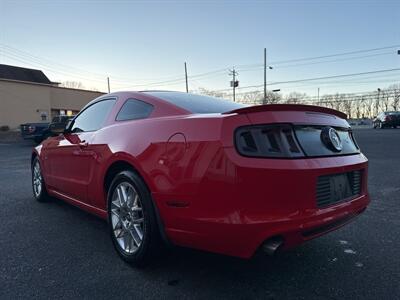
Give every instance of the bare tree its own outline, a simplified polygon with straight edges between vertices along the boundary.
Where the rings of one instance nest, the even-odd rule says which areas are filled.
[[[340,111],[342,108],[342,104],[343,104],[342,100],[342,95],[338,93],[337,93],[333,95],[332,105],[334,109]]]
[[[361,96],[357,96],[354,100],[354,107],[356,118],[359,119],[363,116],[364,100],[365,99]]]
[[[263,93],[260,91],[251,91],[241,94],[240,95],[239,100],[240,98],[239,102],[247,104],[259,105],[263,103]]]
[[[333,99],[332,95],[323,95],[320,99],[320,105],[325,107],[332,108],[333,108]]]
[[[395,84],[388,87],[388,89],[392,91],[393,95],[392,106],[393,110],[396,111],[399,109],[400,109],[400,84]]]
[[[290,94],[286,96],[284,102],[289,104],[297,104],[305,101],[307,97],[308,96],[304,93],[292,92]]]
[[[84,87],[82,83],[78,81],[65,81],[60,84],[61,88],[62,87],[78,89],[83,89]]]
[[[352,113],[353,105],[354,102],[353,99],[347,98],[342,100],[342,106],[344,111],[347,115],[349,119],[353,117]]]
[[[270,104],[275,104],[281,101],[282,99],[282,95],[279,93],[274,92],[270,91],[268,91],[267,96],[267,103]]]
[[[388,111],[389,110],[390,100],[389,95],[390,97],[389,92],[384,92],[386,91],[382,90],[381,107],[382,107],[384,111]]]
[[[367,118],[368,117],[373,117],[373,110],[375,99],[375,93],[370,94],[372,95],[366,95],[365,98],[366,99],[364,103],[365,103],[365,108]]]
[[[201,94],[210,96],[220,98],[225,98],[226,96],[226,94],[222,92],[208,90],[204,88],[200,87],[199,89],[199,93]]]

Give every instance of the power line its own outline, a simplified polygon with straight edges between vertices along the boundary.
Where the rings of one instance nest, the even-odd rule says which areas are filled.
[[[340,56],[355,54],[369,52],[377,51],[381,50],[397,48],[400,47],[400,45],[391,45],[393,46],[389,46],[377,48],[358,50],[349,52],[345,52],[333,54],[328,55],[311,57],[295,59],[279,61],[273,62],[273,64],[279,64],[293,62],[304,61],[309,60],[313,60],[325,58]]]
[[[57,63],[50,60],[41,58],[10,46],[0,43],[3,49],[3,56],[25,64],[38,65],[42,68],[54,73],[67,75],[94,82],[103,82],[108,76],[104,74],[95,73]],[[182,83],[186,80],[183,76],[163,77],[167,80],[156,81],[138,84],[129,84],[133,82],[150,80],[152,79],[134,79],[118,80],[119,77],[110,76],[113,80],[113,83],[121,88],[151,87],[169,85],[177,85]],[[276,65],[302,61],[307,61],[333,57],[357,54],[395,48],[400,47],[400,44],[391,46],[353,51],[320,56],[278,61],[271,63]],[[228,68],[222,68],[207,72],[188,76],[190,80],[215,77],[224,75]],[[328,61],[304,63],[305,64],[296,64],[281,66],[281,68],[303,65],[316,64],[339,61],[349,60],[375,56],[390,54],[389,52],[374,54]],[[338,78],[346,76],[355,76],[358,74],[349,74],[330,77],[310,78],[306,79],[282,82],[267,83],[273,85],[316,80],[334,78]],[[252,68],[262,68],[264,64],[252,64],[248,65],[238,65],[240,71],[248,71]],[[255,87],[259,87],[257,84],[252,86],[240,87],[240,89]],[[359,73],[359,75],[372,73],[366,73]],[[391,70],[382,70],[384,72]],[[124,86],[127,82],[128,84]]]
[[[339,59],[324,61],[306,63],[296,64],[285,65],[281,66],[277,66],[274,64],[273,68],[276,69],[288,68],[293,67],[304,66],[321,64],[328,63],[336,62],[353,60],[379,56],[395,54],[392,52],[384,52],[386,53],[381,53],[369,55],[354,57]],[[259,66],[255,67],[246,69],[240,69],[240,71],[244,72],[261,70],[264,66]]]
[[[293,62],[307,61],[312,60],[316,60],[326,58],[341,56],[371,52],[376,51],[396,48],[400,47],[400,45],[392,45],[394,46],[389,46],[377,48],[359,50],[339,53],[321,56],[308,57],[288,60],[276,61],[272,61],[270,64],[277,68],[276,66]],[[250,70],[254,68],[260,68],[264,65],[261,62],[256,64],[242,65],[238,65],[238,69],[241,71],[245,71]],[[387,52],[385,53],[381,53],[363,56],[343,59],[344,60],[349,60],[359,58],[369,57],[389,54],[393,52]],[[305,65],[329,62],[342,61],[340,60],[332,60],[330,61],[318,62],[303,64],[294,64],[289,66]],[[279,68],[286,67],[287,66],[282,66]]]
[[[372,71],[355,73],[329,76],[310,78],[294,80],[287,81],[275,82],[268,83],[268,85],[276,85],[290,83],[305,82],[310,81],[314,81],[326,79],[341,78],[347,77],[360,76],[370,74],[382,73],[389,72],[393,72],[400,71],[400,68],[396,68],[392,69],[388,69]],[[259,88],[263,86],[263,84],[259,85],[252,85],[248,86],[240,87],[237,89],[258,88]],[[217,91],[225,91],[229,89],[222,89],[220,90],[214,90]]]

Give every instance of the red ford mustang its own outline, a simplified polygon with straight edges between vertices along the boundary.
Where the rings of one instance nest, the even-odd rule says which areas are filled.
[[[365,210],[369,202],[367,187],[367,158],[361,153],[343,113],[322,107],[299,105],[265,105],[248,107],[228,101],[186,93],[162,91],[122,92],[105,95],[90,102],[67,126],[63,134],[48,139],[33,150],[32,157],[32,181],[34,197],[40,202],[52,195],[108,220],[112,241],[119,255],[125,260],[136,265],[143,264],[156,254],[163,242],[246,258],[250,258],[259,248],[271,254],[279,248],[286,249],[341,227]]]

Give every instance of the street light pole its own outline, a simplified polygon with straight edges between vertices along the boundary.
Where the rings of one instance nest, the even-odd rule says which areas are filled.
[[[378,113],[379,107],[379,102],[380,96],[379,98],[381,90],[379,87],[377,90],[378,92],[377,99],[375,107],[375,112],[377,116],[379,112]]]
[[[186,89],[186,93],[188,93],[188,80],[187,69],[187,65],[185,61],[184,65],[185,71],[185,75]]]
[[[266,75],[267,69],[266,52],[266,48],[264,48],[264,99],[263,103],[264,105],[267,101],[267,73]]]

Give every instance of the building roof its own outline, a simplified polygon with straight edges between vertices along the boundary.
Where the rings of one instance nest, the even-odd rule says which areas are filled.
[[[0,79],[5,79],[21,81],[38,83],[45,84],[54,84],[56,83],[50,81],[46,75],[40,70],[25,68],[13,66],[8,65],[0,64]]]

